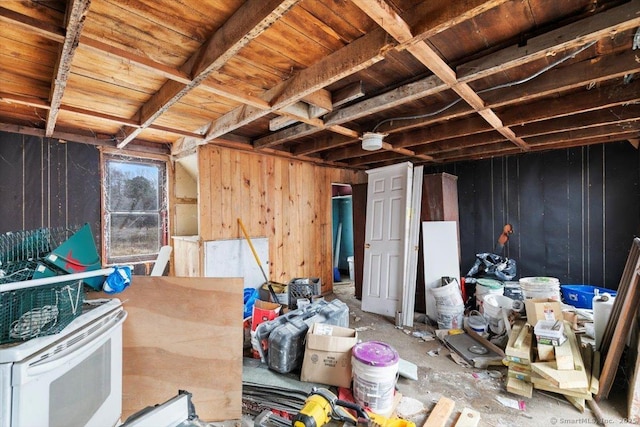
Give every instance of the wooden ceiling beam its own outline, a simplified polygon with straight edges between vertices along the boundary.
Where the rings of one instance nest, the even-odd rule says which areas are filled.
[[[308,93],[306,87],[311,86],[315,89],[325,87],[338,79],[330,75],[335,73],[331,68],[324,66],[337,61],[328,58],[339,58],[347,63],[354,64],[349,72],[342,64],[340,68],[345,70],[340,78],[350,75],[361,69],[355,66],[356,62],[365,60],[352,45],[369,45],[377,41],[377,46],[369,46],[366,51],[372,51],[369,65],[382,59],[382,53],[392,47],[390,41],[384,36],[384,32],[372,31],[309,68],[318,68],[317,71],[305,73],[308,69],[301,72],[282,84],[267,92],[265,99],[269,99],[274,107],[295,102]],[[212,139],[258,118],[261,113],[257,111],[233,111],[212,124],[212,130],[206,139]],[[446,29],[454,17],[431,14],[422,23],[424,29],[423,33],[416,35],[417,39],[421,37],[430,37]],[[468,19],[485,11],[487,7],[492,7],[506,0],[483,2],[475,0],[467,2],[456,12]],[[282,142],[276,138],[271,140],[262,139],[256,140],[256,147],[261,148],[277,145]],[[395,49],[404,49],[414,40],[413,34],[406,40],[407,46],[397,44]],[[404,31],[405,24],[399,23],[399,31]],[[408,11],[405,16],[411,16],[414,12]],[[384,8],[386,3],[376,0]],[[334,122],[327,124],[334,125],[342,123]],[[365,6],[368,2],[360,0]]]
[[[575,140],[550,141],[546,143],[538,144],[531,144],[531,152],[547,151],[554,149],[566,149],[590,145],[614,142],[618,142],[631,135],[632,134],[618,134],[614,136],[610,135],[591,137]],[[475,160],[493,157],[520,154],[517,150],[502,145],[503,148],[497,149],[495,145],[488,147],[478,147],[471,152],[459,153],[457,155],[439,156],[435,160],[441,162],[451,162]]]
[[[331,92],[325,89],[319,89],[301,98],[301,100],[309,104],[310,105],[326,111],[327,112],[333,110],[333,105],[332,96]],[[319,117],[319,115],[315,115],[315,117]]]
[[[75,52],[78,46],[80,37],[91,2],[91,0],[71,0],[67,2],[66,20],[66,32],[65,39],[60,50],[56,63],[50,96],[50,107],[47,113],[45,129],[45,133],[47,137],[51,136],[54,130],[70,71],[71,66]]]
[[[362,117],[430,95],[447,89],[447,86],[442,83],[440,79],[434,76],[416,82],[408,84],[386,93],[338,110],[334,113],[327,114],[324,119],[324,125],[329,126],[340,125],[352,120]],[[256,147],[271,146],[275,146],[291,140],[297,139],[317,132],[322,129],[309,127],[305,125],[298,125],[298,126],[273,133],[255,140]]]
[[[114,148],[116,143],[112,135],[97,134],[89,132],[84,133],[76,131],[59,130],[55,130],[53,134],[50,138],[57,139],[63,141],[72,141],[76,143],[83,143],[88,145],[109,147]],[[0,122],[0,131],[36,136],[37,137],[46,138],[44,129],[35,128],[30,126],[24,126],[13,124]],[[169,151],[165,144],[147,143],[146,145],[136,144],[131,144],[128,148],[129,151],[167,155]]]
[[[446,162],[463,161],[472,159],[475,160],[499,156],[515,155],[523,153],[516,147],[506,141],[496,143],[472,147],[448,153],[444,155],[434,155],[434,161],[443,163]]]
[[[523,125],[518,129],[521,136],[529,138],[557,133],[561,130],[582,130],[614,125],[622,126],[637,121],[640,116],[640,104],[613,107],[585,113],[536,122],[528,125]],[[434,155],[439,153],[458,150],[462,147],[481,145],[498,142],[504,139],[501,135],[495,132],[489,132],[479,130],[474,134],[455,135],[453,131],[449,136],[439,131],[436,136],[441,136],[437,140],[435,134],[431,139],[424,138],[420,140],[416,139],[416,147],[411,147],[410,143],[408,147],[418,153]],[[456,124],[452,123],[451,128],[456,129]],[[405,139],[410,140],[410,134]]]
[[[260,35],[294,6],[300,0],[248,0],[243,3],[225,23],[183,66],[183,71],[187,71],[194,80],[208,75],[213,71],[217,70],[229,61],[241,49]]]
[[[572,89],[589,86],[594,86],[601,82],[640,72],[640,62],[635,51],[631,50],[627,50],[611,55],[601,56],[596,59],[591,58],[577,63],[565,66],[561,69],[552,69],[536,77],[530,81],[520,84],[483,92],[482,97],[488,105],[494,108],[526,102],[538,98],[555,94]]]
[[[596,144],[621,141],[638,136],[638,131],[622,132],[618,132],[613,134],[606,132],[601,135],[593,135],[576,138],[567,139],[563,137],[549,138],[535,143],[531,142],[531,152],[551,150],[552,149],[564,149]],[[434,155],[434,159],[439,162],[452,162],[470,160],[475,160],[483,158],[519,154],[519,151],[507,146],[504,142],[485,146],[477,146],[470,149],[463,149],[456,152],[450,152],[444,155]]]
[[[430,76],[428,77],[402,86],[392,90],[330,113],[325,118],[325,123],[330,124],[342,124],[368,115],[373,114],[431,95],[450,89],[436,76]]]
[[[420,41],[407,47],[407,51],[420,61],[471,106],[494,128],[517,146],[526,151],[528,147],[527,143],[509,128],[505,126],[492,109],[486,108],[485,103],[475,91],[466,83],[459,81],[454,70],[440,57],[426,41]],[[352,0],[355,4],[375,21],[393,37],[401,43],[405,43],[413,37],[410,26],[383,0],[372,1],[368,0]]]
[[[522,125],[519,129],[524,136],[533,137],[552,133],[556,132],[560,129],[568,130],[583,129],[612,125],[623,125],[631,121],[637,120],[640,115],[640,104],[633,104],[629,105],[624,105],[614,106],[568,116],[553,118]]]
[[[633,82],[623,90],[618,86],[606,88],[595,88],[583,93],[560,98],[554,101],[544,100],[518,108],[509,110],[509,116],[520,119],[510,125],[519,126],[519,133],[524,137],[556,133],[557,129],[565,127],[570,130],[591,129],[618,124],[623,126],[639,117],[640,101],[637,96],[640,90],[639,82]],[[391,135],[386,139],[395,145],[410,147],[414,145],[428,144],[424,149],[412,148],[416,153],[434,155],[441,151],[456,151],[463,147],[479,145],[483,146],[503,140],[504,136],[491,136],[486,133],[487,127],[477,120],[467,119],[463,121],[443,123],[430,128],[418,130],[398,136]],[[362,153],[355,149],[351,151],[336,150],[328,156],[333,160],[344,160],[350,157],[356,157]],[[585,112],[574,114],[573,104]],[[594,132],[583,130],[586,136]],[[449,138],[457,134],[460,138]]]
[[[635,52],[629,51],[596,61],[590,60],[564,69],[562,73],[551,70],[529,82],[481,94],[486,103],[486,107],[493,108],[520,103],[524,99],[530,99],[581,86],[588,83],[601,81],[639,71]],[[415,100],[449,89],[437,76],[431,76],[420,81],[405,85],[388,92],[328,114],[325,118],[326,124],[341,124]],[[396,132],[413,127],[426,125],[444,120],[449,120],[467,114],[467,109],[457,106],[444,113],[425,119],[398,121],[380,128],[384,132]],[[521,65],[539,59],[539,53],[522,48],[510,47],[500,54]],[[477,80],[484,75],[482,70],[472,74],[475,64],[483,59],[460,65],[457,70],[468,68],[469,72],[464,77],[469,81]],[[596,40],[603,26],[589,25],[584,28],[591,28],[595,33],[582,32],[588,40]],[[536,38],[539,44],[549,46],[544,35]],[[275,146],[278,142],[278,135],[274,134],[267,136]],[[295,139],[295,130],[290,129],[286,138]],[[419,7],[431,7],[427,1]],[[580,25],[572,25],[574,31],[580,29]],[[627,25],[624,20],[614,25]],[[562,34],[564,27],[557,30],[557,34]],[[550,38],[558,43],[558,36]],[[490,8],[497,5],[485,5]],[[416,13],[409,16],[421,16]],[[629,15],[628,11],[621,15]],[[498,68],[492,72],[499,72]],[[518,52],[516,57],[513,52]]]
[[[580,128],[557,131],[553,133],[530,137],[532,145],[536,145],[547,144],[599,137],[615,136],[624,133],[626,134],[635,132],[637,136],[640,136],[640,118],[623,123],[604,125],[592,128]],[[622,141],[627,138],[621,138]]]
[[[501,114],[504,122],[509,126],[519,126],[539,121],[593,111],[627,104],[640,102],[640,79],[625,86],[612,86],[601,88],[595,88],[578,93],[552,99],[545,99],[522,105],[518,108],[506,108]]]
[[[207,42],[185,62],[181,70],[191,75],[192,81],[186,85],[171,80],[165,83],[139,110],[137,115],[140,119],[140,127],[126,130],[125,137],[118,143],[118,148],[124,147],[173,105],[193,89],[199,85],[213,72],[220,68],[252,40],[256,38],[300,0],[249,0],[244,3]]]
[[[474,135],[462,137],[453,138],[440,141],[435,141],[421,146],[414,149],[416,153],[424,154],[428,155],[435,156],[448,152],[457,151],[461,149],[492,144],[500,142],[505,142],[505,137],[492,129],[492,131],[480,133]]]
[[[512,46],[482,58],[470,61],[457,67],[458,81],[467,83],[520,66],[532,61],[554,56],[565,50],[577,48],[606,37],[610,37],[619,32],[635,28],[640,25],[640,1],[634,0],[622,5],[562,27],[531,39],[523,46]]]
[[[385,138],[389,142],[396,146],[409,148],[409,147],[441,140],[462,137],[467,137],[474,134],[483,133],[493,129],[482,117],[476,116],[472,116],[461,120],[455,120],[438,123],[432,126],[415,129],[404,133],[392,134]]]
[[[353,101],[364,96],[365,94],[363,88],[362,81],[357,81],[359,82],[354,82],[344,87],[337,90],[332,93],[332,103],[333,109],[343,105]]]
[[[618,133],[612,135],[608,135],[589,137],[581,138],[573,140],[562,140],[559,142],[547,142],[535,145],[532,145],[532,151],[545,151],[553,149],[563,149],[579,147],[591,145],[624,141],[630,138],[638,137],[639,135],[637,131],[634,132]]]
[[[388,151],[389,151],[409,157],[419,158],[422,160],[432,161],[433,157],[423,154],[419,154],[411,150],[404,148],[400,147],[396,147],[391,144],[387,142],[382,142],[382,149]]]
[[[351,144],[355,139],[336,134],[333,134],[321,140],[314,138],[313,140],[300,143],[291,148],[290,152],[294,155],[307,155],[331,149],[342,147]]]
[[[55,41],[63,44],[65,40],[65,30],[63,27],[48,23],[38,19],[27,16],[3,7],[0,7],[0,22],[4,24],[15,26],[25,31],[36,34],[47,39]]]
[[[431,0],[420,3],[408,13],[402,14],[404,19],[410,27],[414,35],[412,41],[417,42],[431,37],[451,27],[462,23],[493,9],[495,9],[510,0],[466,0],[462,1],[440,0]]]
[[[140,126],[136,120],[125,117],[121,117],[103,113],[93,110],[89,110],[61,104],[59,108],[59,112],[77,114],[96,119],[124,126],[135,128]],[[0,102],[13,103],[48,110],[51,108],[49,103],[43,99],[32,97],[25,97],[3,92],[0,92]],[[178,136],[194,138],[202,141],[203,135],[198,133],[175,128],[151,124],[148,129],[156,130],[173,134]]]
[[[262,98],[269,102],[272,110],[281,109],[330,84],[382,60],[386,51],[395,44],[388,40],[384,31],[373,31],[351,43],[307,68],[302,70],[292,78],[277,85],[264,93]],[[231,111],[212,123],[205,140],[208,141],[240,127],[268,114],[271,111],[242,106]],[[258,142],[255,148],[265,148],[276,144]]]
[[[551,70],[526,83],[481,93],[488,106],[493,109],[503,108],[509,106],[513,107],[528,101],[534,101],[538,98],[554,95],[556,96],[567,90],[590,86],[629,74],[640,72],[640,64],[636,59],[636,53],[631,50],[600,58],[596,60],[590,59],[564,67],[563,70]],[[422,127],[443,122],[450,122],[467,114],[467,110],[461,108],[462,103],[439,114],[427,118],[398,121],[380,127],[381,132],[391,133],[390,138],[396,133],[418,127]],[[432,110],[437,111],[438,107]]]

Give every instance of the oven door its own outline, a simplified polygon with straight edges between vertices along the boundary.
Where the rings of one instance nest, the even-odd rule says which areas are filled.
[[[127,314],[124,310],[120,309],[72,333],[64,339],[23,361],[15,363],[12,370],[12,427],[50,426],[94,426],[98,427],[113,426],[119,422],[122,409],[122,326]]]

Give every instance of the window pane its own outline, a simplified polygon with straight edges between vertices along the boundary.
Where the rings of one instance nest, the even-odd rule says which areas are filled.
[[[159,210],[160,204],[158,190],[160,187],[160,176],[161,172],[158,166],[128,162],[108,161],[108,189],[107,208],[111,211],[142,211]]]
[[[110,258],[124,256],[137,256],[158,253],[160,246],[160,233],[162,229],[160,226],[160,219],[158,214],[111,214],[110,239],[109,238],[110,245],[109,252]]]

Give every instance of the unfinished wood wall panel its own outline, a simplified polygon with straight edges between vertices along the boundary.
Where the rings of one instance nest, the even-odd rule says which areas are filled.
[[[203,263],[202,242],[198,236],[173,236],[172,239],[174,262],[174,266],[173,275],[180,277],[190,277],[203,276]]]
[[[320,277],[324,293],[332,290],[332,241],[331,237],[332,201],[331,182],[355,183],[364,178],[359,173],[323,167],[300,161],[213,146],[202,146],[199,150],[199,176],[200,237],[203,241],[212,240],[244,238],[236,220],[240,217],[250,237],[269,237],[269,280],[284,283],[295,277]]]
[[[120,295],[128,315],[123,327],[123,419],[140,410],[163,402],[176,395],[179,390],[191,391],[196,412],[202,421],[220,421],[241,418],[242,362],[242,278],[191,278],[134,276],[131,285]]]

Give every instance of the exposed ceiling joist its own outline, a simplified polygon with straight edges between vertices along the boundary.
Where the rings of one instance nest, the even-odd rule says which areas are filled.
[[[509,128],[503,125],[500,119],[493,110],[485,107],[485,103],[473,89],[467,84],[458,80],[455,72],[424,40],[406,48],[409,52],[427,67],[472,107],[492,126],[506,138],[524,150],[528,150],[528,144],[520,138]],[[359,7],[398,41],[402,43],[411,39],[413,35],[409,26],[388,4],[381,0],[373,2],[366,0],[352,0]]]
[[[218,69],[250,42],[260,35],[293,6],[298,0],[249,0],[243,4],[229,20],[185,63],[182,70],[191,76],[192,81],[186,85],[170,80],[141,107],[138,113],[140,124],[138,128],[123,130],[126,135],[118,144],[118,148],[122,148],[138,136],[142,130],[152,124],[155,120],[194,88],[198,86],[214,71]]]
[[[322,88],[344,77],[352,74],[382,60],[385,51],[393,46],[382,31],[373,31],[317,63],[303,70],[292,78],[267,91],[262,97],[271,104],[272,109],[282,108],[301,99],[301,98]],[[269,111],[252,108],[239,107],[212,123],[211,127],[205,138],[206,142],[240,127],[269,113]]]
[[[50,97],[50,107],[47,114],[46,125],[46,137],[52,136],[55,127],[63,96],[69,75],[73,57],[78,46],[80,37],[86,16],[92,0],[71,0],[67,5],[66,30],[65,38],[61,48],[59,57],[56,65],[55,76],[52,80],[52,87]]]
[[[345,0],[329,2],[185,0],[178,6],[170,0],[155,0],[153,8],[144,2],[122,2],[114,8],[93,0],[82,27],[64,17],[90,0],[59,0],[48,2],[25,1],[1,3],[0,12],[0,73],[3,82],[0,97],[0,122],[24,133],[71,136],[75,131],[80,142],[104,144],[122,143],[123,148],[158,145],[176,154],[207,143],[243,150],[254,150],[339,167],[362,168],[408,160],[428,163],[467,160],[564,147],[638,139],[640,63],[635,39],[640,22],[640,0],[621,0],[556,2],[550,9],[544,0],[513,1],[387,0]],[[381,151],[364,152],[359,137],[371,131],[387,134]]]
[[[611,37],[620,32],[638,27],[640,23],[639,4],[635,0],[628,3],[601,13],[564,26],[558,29],[533,38],[527,41],[524,46],[511,46],[489,56],[468,62],[457,68],[459,82],[469,82],[518,67],[537,59],[556,56],[567,50],[578,48],[606,37]]]

